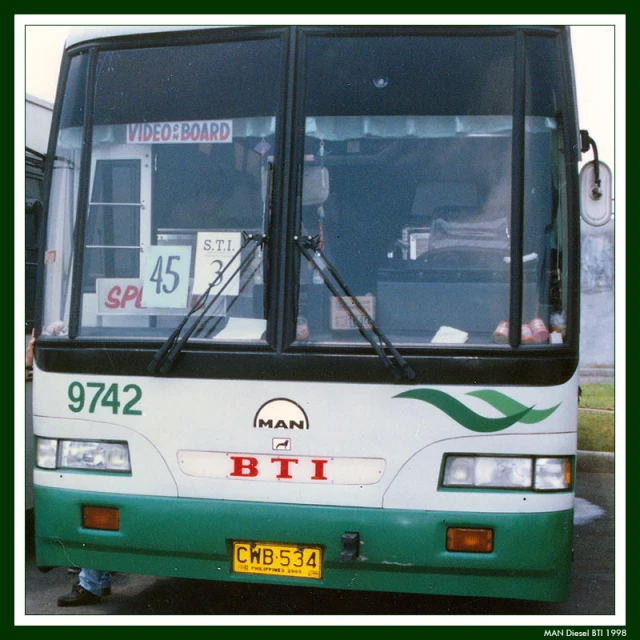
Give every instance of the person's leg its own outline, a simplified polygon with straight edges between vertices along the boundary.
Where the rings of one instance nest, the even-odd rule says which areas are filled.
[[[65,595],[58,598],[58,606],[79,606],[99,603],[104,589],[110,590],[111,573],[104,571],[84,568],[80,571],[79,580],[73,587],[71,593]]]
[[[79,577],[79,585],[96,596],[102,596],[102,590],[105,586],[109,587],[111,578],[110,573],[100,570],[83,568],[80,572]]]

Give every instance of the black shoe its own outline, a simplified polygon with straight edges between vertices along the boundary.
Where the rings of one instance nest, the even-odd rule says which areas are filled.
[[[82,606],[92,604],[96,604],[100,602],[101,598],[86,590],[78,584],[72,586],[72,590],[69,594],[59,597],[57,602],[59,606],[63,607],[66,606]]]

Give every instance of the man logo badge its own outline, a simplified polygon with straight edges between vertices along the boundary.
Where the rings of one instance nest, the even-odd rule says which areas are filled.
[[[291,439],[287,438],[272,438],[272,446],[273,450],[282,450],[291,451]]]
[[[259,429],[309,430],[309,422],[306,414],[300,405],[286,398],[277,398],[268,401],[261,406],[255,416],[253,427]]]

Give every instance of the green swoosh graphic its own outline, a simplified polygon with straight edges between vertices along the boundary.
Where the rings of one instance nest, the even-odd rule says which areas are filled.
[[[471,410],[455,398],[444,392],[432,389],[413,389],[394,396],[396,398],[414,398],[432,404],[441,410],[464,427],[475,432],[488,433],[504,430],[522,419],[531,410],[525,407],[518,413],[500,418],[488,418],[480,415]]]
[[[527,408],[526,406],[500,392],[493,390],[479,390],[468,393],[467,395],[478,398],[486,402],[506,416],[512,415]],[[540,422],[548,417],[559,407],[561,403],[547,409],[537,409],[531,408],[520,421],[526,424],[534,424]]]

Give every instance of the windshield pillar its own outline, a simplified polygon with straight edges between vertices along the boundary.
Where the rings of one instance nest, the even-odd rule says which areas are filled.
[[[92,136],[91,115],[93,111],[94,92],[89,90],[85,93],[84,114],[84,120],[82,130],[82,150],[80,158],[80,179],[78,187],[79,198],[77,205],[77,211],[85,211],[88,206],[88,195],[90,180],[90,174],[92,142]],[[76,223],[74,233],[74,239],[72,279],[76,283],[82,282],[85,231],[86,225],[86,219],[84,215],[79,215],[75,212]],[[76,286],[71,289],[71,304],[69,326],[69,337],[74,338],[78,336],[82,301],[81,302],[81,288]],[[95,49],[91,49],[89,56],[89,61],[87,71],[87,86],[93,86],[96,76],[96,65],[97,55]]]
[[[510,311],[509,318],[511,327],[516,329],[509,332],[509,342],[512,347],[518,347],[521,342],[522,331],[517,330],[522,324],[522,300],[523,288],[522,284],[523,272],[522,264],[524,195],[525,155],[525,55],[524,36],[523,32],[517,32],[515,39],[514,72],[513,125],[512,148],[511,228],[510,233],[511,246]]]

